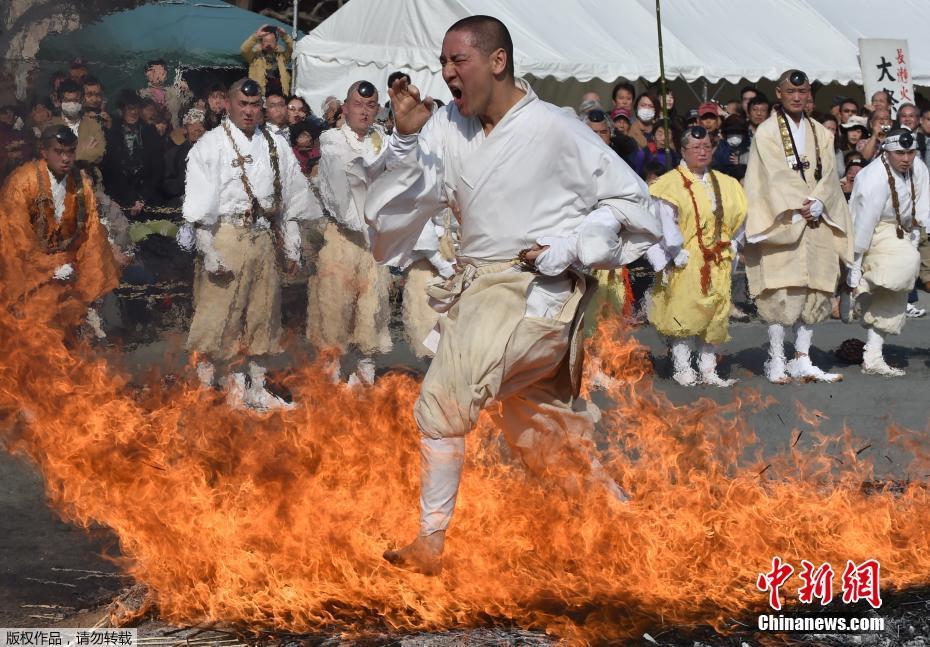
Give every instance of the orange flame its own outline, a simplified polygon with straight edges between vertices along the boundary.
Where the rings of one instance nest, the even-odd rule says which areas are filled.
[[[390,374],[362,391],[331,385],[317,366],[300,366],[288,381],[300,406],[294,411],[261,416],[228,410],[220,394],[199,390],[190,383],[137,387],[82,346],[70,351],[53,330],[0,313],[0,402],[2,439],[9,450],[28,457],[44,473],[49,500],[64,518],[78,525],[104,524],[119,537],[122,569],[149,588],[164,620],[178,624],[235,623],[268,630],[354,632],[373,630],[422,630],[502,624],[545,630],[574,642],[599,642],[637,636],[655,624],[724,626],[725,619],[761,609],[767,599],[754,585],[775,554],[796,565],[801,559],[836,564],[875,558],[881,562],[884,586],[903,587],[926,581],[930,566],[930,508],[924,488],[864,494],[861,485],[873,472],[847,430],[841,442],[818,436],[814,451],[790,446],[798,431],[785,438],[786,453],[765,462],[742,459],[756,439],[741,415],[742,409],[766,406],[757,393],[745,392],[723,407],[706,398],[678,407],[653,388],[646,352],[613,324],[602,328],[593,342],[597,362],[615,381],[607,393],[615,405],[603,415],[602,462],[635,499],[624,510],[610,510],[600,500],[570,500],[512,463],[496,430],[485,417],[468,440],[468,458],[457,511],[448,537],[444,574],[434,579],[393,569],[379,558],[385,548],[410,539],[417,530],[418,437],[411,411],[418,384],[408,376]],[[889,438],[910,450],[922,469],[930,456],[915,433],[893,428]],[[818,423],[817,412],[803,412],[802,421]]]

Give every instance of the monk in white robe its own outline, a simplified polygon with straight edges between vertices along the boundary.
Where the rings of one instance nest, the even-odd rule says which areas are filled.
[[[316,263],[316,270],[308,282],[307,338],[318,348],[334,348],[343,356],[350,355],[355,368],[348,377],[349,385],[372,384],[375,377],[375,356],[390,352],[393,347],[389,326],[391,315],[390,291],[392,280],[389,268],[376,262],[369,249],[364,213],[366,196],[369,183],[382,172],[387,151],[387,137],[382,127],[374,122],[379,109],[378,92],[369,81],[357,81],[349,87],[343,107],[345,122],[341,127],[324,132],[320,137],[321,157],[318,179],[319,194],[329,217],[324,233],[324,243]],[[413,281],[405,292],[405,314],[426,304],[425,280],[436,276],[431,267],[441,259],[438,249],[439,239],[432,224],[425,227],[415,249],[405,267]],[[436,320],[421,324],[422,315],[409,318],[422,336],[419,341],[426,337]],[[337,382],[341,373],[341,362],[338,356],[329,369],[330,376]],[[452,264],[446,261],[439,266],[451,277]]]
[[[386,132],[374,121],[379,108],[377,90],[369,81],[357,81],[349,87],[344,105],[345,121],[341,127],[325,131],[320,138],[321,155],[318,178],[319,194],[329,218],[323,233],[324,243],[317,260],[316,271],[308,280],[307,338],[318,348],[334,348],[343,356],[352,351],[355,369],[350,371],[349,382],[371,384],[374,380],[376,355],[389,352],[393,347],[389,330],[391,276],[389,268],[379,265],[369,252],[363,213],[368,174],[382,168],[387,149]],[[339,364],[329,367],[333,378],[338,381],[340,373]]]
[[[812,338],[811,326],[828,318],[831,311],[831,299],[838,285],[841,263],[852,261],[851,226],[848,209],[836,173],[832,134],[819,123],[805,115],[804,106],[810,95],[810,84],[804,72],[791,69],[780,77],[775,93],[781,102],[757,129],[752,145],[744,186],[748,201],[745,259],[749,287],[762,319],[769,323],[769,358],[766,364],[766,377],[774,383],[786,384],[791,380],[836,382],[843,376],[824,372],[812,364],[809,355]],[[796,334],[794,359],[786,363],[784,348],[785,326],[793,326]]]
[[[908,293],[916,281],[920,268],[920,255],[917,248],[920,238],[920,228],[930,226],[930,175],[926,166],[917,156],[917,144],[915,136],[904,128],[889,133],[883,144],[883,152],[857,175],[850,201],[854,233],[854,259],[847,274],[847,282],[862,307],[862,323],[867,332],[862,368],[864,373],[888,376],[903,376],[905,372],[886,363],[882,351],[885,334],[900,334],[906,319],[905,311]]]
[[[453,514],[464,457],[465,437],[486,405],[501,403],[499,421],[511,446],[533,472],[551,474],[568,491],[593,487],[619,500],[625,496],[592,457],[582,440],[593,430],[590,416],[571,407],[578,388],[575,339],[588,281],[577,268],[616,268],[641,256],[661,236],[645,183],[581,122],[537,98],[527,83],[513,77],[512,43],[505,26],[495,18],[474,15],[453,25],[445,35],[440,62],[454,101],[431,117],[431,102],[401,78],[390,91],[397,129],[390,142],[385,172],[370,186],[365,213],[370,227],[373,253],[379,261],[396,264],[415,246],[428,220],[447,206],[461,214],[460,245],[456,276],[429,289],[434,302],[448,314],[440,320],[438,351],[424,379],[414,413],[421,435],[420,529],[417,538],[404,549],[387,551],[384,558],[403,568],[433,574],[440,570],[445,533]]]
[[[281,319],[280,272],[295,273],[301,261],[301,237],[297,221],[322,217],[322,211],[290,147],[260,127],[262,94],[256,82],[244,79],[233,84],[229,90],[228,115],[218,127],[205,134],[188,153],[183,218],[193,227],[198,256],[194,287],[194,313],[186,348],[199,354],[198,375],[205,386],[212,386],[217,378],[216,364],[232,365],[243,356],[249,360],[248,373],[234,370],[219,381],[227,388],[229,404],[263,410],[285,407],[289,404],[266,390],[263,358],[280,352]]]

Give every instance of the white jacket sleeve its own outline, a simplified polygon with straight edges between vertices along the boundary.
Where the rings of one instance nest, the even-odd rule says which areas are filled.
[[[418,135],[401,136],[395,132],[389,140],[384,170],[369,186],[364,212],[368,227],[372,254],[380,263],[400,266],[413,249],[433,215],[440,212],[448,205],[442,185],[442,152],[439,120],[446,117],[441,109],[427,123]]]
[[[219,216],[219,185],[217,181],[217,163],[208,143],[202,139],[189,150],[187,160],[184,201],[182,209],[183,217],[187,222],[201,226],[212,227],[217,223]]]

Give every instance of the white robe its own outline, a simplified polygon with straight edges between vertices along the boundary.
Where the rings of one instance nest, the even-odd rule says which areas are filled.
[[[365,198],[370,180],[383,170],[388,138],[380,126],[374,126],[373,133],[367,134],[361,141],[345,123],[341,128],[326,130],[320,137],[320,163],[318,175],[318,185],[322,202],[333,219],[342,227],[351,231],[362,232],[366,229],[364,218]],[[380,140],[380,145],[376,144],[376,140]]]
[[[222,125],[209,131],[191,148],[187,159],[186,188],[183,206],[183,218],[189,223],[206,228],[214,228],[220,222],[235,224],[251,209],[251,202],[244,188],[241,178],[242,170],[238,164],[235,152]],[[278,155],[282,189],[282,201],[285,235],[284,246],[289,258],[299,257],[301,242],[297,221],[322,218],[322,210],[307,181],[291,148],[278,137],[272,136]],[[262,207],[268,209],[272,208],[274,195],[274,177],[267,140],[257,129],[250,140],[233,124],[229,122],[230,131],[242,155],[251,161],[246,162],[245,171],[252,190]],[[271,223],[258,223],[260,228]]]
[[[854,252],[857,257],[869,250],[876,226],[881,221],[897,223],[888,184],[887,173],[881,158],[876,158],[858,173],[855,178],[853,191],[850,197],[850,208],[855,236],[854,241]],[[916,202],[915,223],[911,222],[911,196],[910,181],[892,168],[892,172],[899,201],[899,210],[903,226],[907,228],[917,225],[926,228],[930,227],[930,173],[922,160],[916,157],[913,166],[914,182]]]
[[[510,260],[545,237],[578,237],[577,248],[582,264],[598,267],[617,267],[641,256],[661,235],[661,226],[653,212],[646,184],[586,126],[557,107],[539,100],[526,82],[518,78],[517,86],[527,93],[486,136],[478,118],[461,116],[453,103],[436,112],[418,135],[391,137],[385,171],[370,186],[365,211],[374,256],[381,262],[398,265],[414,249],[429,220],[447,207],[456,206],[461,214],[460,256],[482,262]],[[604,227],[602,218],[593,227],[581,227],[588,215],[597,210],[603,217],[605,206],[613,217],[611,227]]]

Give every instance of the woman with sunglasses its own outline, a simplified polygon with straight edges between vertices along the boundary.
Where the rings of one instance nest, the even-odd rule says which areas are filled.
[[[664,240],[650,251],[649,259],[661,275],[653,291],[649,311],[649,319],[659,332],[671,340],[670,352],[674,370],[672,379],[684,386],[703,384],[722,387],[731,386],[736,380],[720,378],[716,370],[716,347],[729,339],[728,327],[731,304],[731,274],[736,244],[746,217],[747,201],[739,182],[727,175],[709,170],[713,148],[709,132],[703,126],[693,126],[685,131],[680,142],[682,161],[675,169],[662,175],[650,188],[663,222]],[[692,353],[695,341],[700,345],[696,372],[692,365]]]

